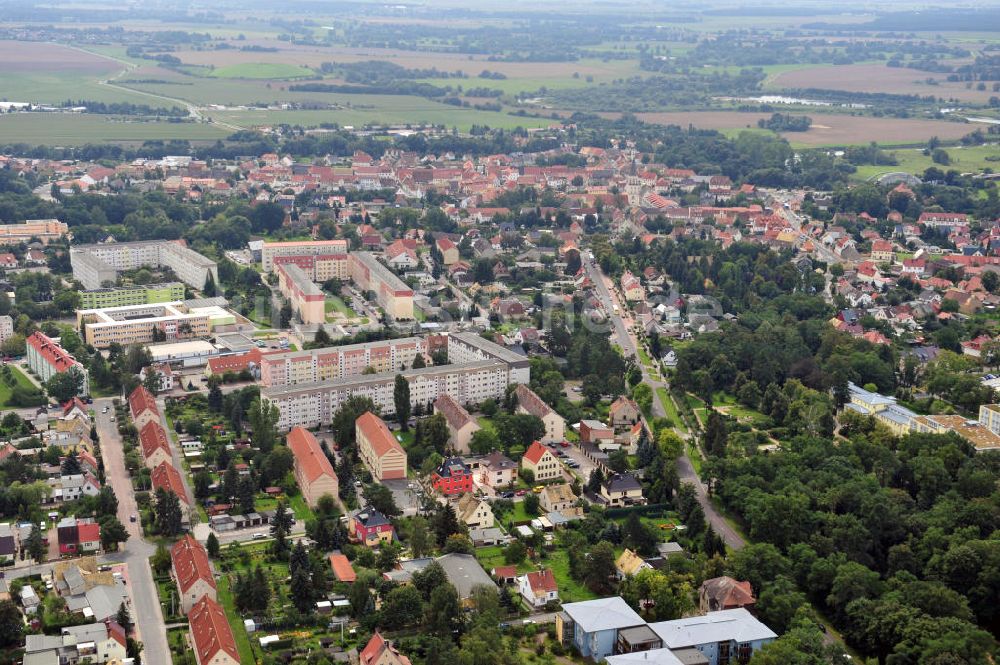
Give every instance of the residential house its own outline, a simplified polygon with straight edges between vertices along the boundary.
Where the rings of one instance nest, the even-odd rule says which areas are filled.
[[[233,633],[222,606],[207,595],[197,601],[188,614],[189,631],[197,665],[239,665],[241,661]]]
[[[878,264],[883,263],[893,263],[895,256],[892,243],[884,240],[876,240],[872,242],[871,260]]]
[[[498,451],[493,451],[481,461],[479,469],[479,482],[493,488],[498,488],[508,486],[516,482],[518,466],[515,462]]]
[[[451,457],[442,461],[431,477],[432,487],[446,496],[470,492],[473,488],[473,473],[467,464],[460,457]]]
[[[517,578],[520,593],[529,607],[537,609],[545,607],[550,602],[555,603],[559,602],[558,587],[552,570],[548,568],[529,572]]]
[[[356,438],[359,456],[376,481],[406,478],[407,457],[406,452],[393,436],[383,420],[371,412],[366,412],[356,420]]]
[[[645,291],[638,277],[626,269],[621,278],[621,288],[627,302],[642,302],[646,299]]]
[[[359,655],[359,665],[411,665],[411,660],[401,653],[386,639],[377,631],[376,631],[362,650]]]
[[[622,395],[612,403],[609,409],[609,416],[611,424],[615,431],[618,432],[630,430],[640,419],[642,415],[640,410],[635,401],[624,395]]]
[[[78,519],[74,516],[67,516],[57,523],[57,535],[60,555],[72,555],[88,552],[96,552],[100,550],[100,526],[91,518]]]
[[[188,532],[171,549],[172,574],[180,592],[180,602],[182,611],[187,615],[201,597],[210,597],[213,601],[217,599],[217,586],[206,549]]]
[[[546,486],[539,496],[541,508],[547,512],[556,512],[566,510],[574,507],[577,503],[577,498],[568,483],[552,484]]]
[[[450,266],[459,261],[459,251],[458,246],[447,237],[443,236],[437,239],[436,244],[437,248],[440,253],[442,262],[444,266]]]
[[[634,475],[627,473],[613,474],[607,477],[601,485],[599,498],[609,507],[620,507],[632,505],[640,505],[645,503],[641,484]]]
[[[385,542],[390,542],[395,538],[394,528],[390,521],[382,513],[370,506],[366,506],[351,513],[348,525],[349,536],[352,541],[360,543],[370,547],[376,547]]]
[[[545,425],[545,433],[541,439],[542,444],[562,441],[565,437],[565,420],[557,413],[526,385],[518,384],[515,390],[515,395],[517,399],[517,412],[536,416],[542,420]]]
[[[157,392],[170,392],[175,386],[175,377],[168,363],[161,363],[161,364],[144,367],[140,372],[139,376],[144,385],[146,380],[150,373],[155,373],[158,379]]]
[[[338,478],[331,463],[313,434],[306,429],[296,426],[290,431],[286,438],[287,444],[294,457],[294,475],[304,498],[309,507],[315,508],[322,495],[328,495],[335,499],[339,496],[339,485]]]
[[[148,421],[139,431],[139,440],[140,448],[145,465],[149,468],[154,468],[165,462],[172,465],[172,457],[170,445],[165,430],[161,427],[158,415],[155,421]]]
[[[459,521],[471,529],[477,528],[484,529],[492,528],[495,523],[494,515],[489,503],[469,492],[462,495],[456,506],[456,513]]]
[[[434,402],[434,412],[442,414],[446,421],[450,435],[449,442],[452,449],[459,453],[469,453],[469,445],[473,435],[482,428],[478,423],[460,403],[444,391]]]
[[[644,620],[619,596],[564,604],[561,611],[556,617],[556,637],[565,646],[575,646],[580,655],[597,663],[615,653],[619,632],[629,628],[646,625]]]
[[[144,386],[140,385],[130,394],[128,400],[131,418],[136,429],[141,431],[149,422],[160,422],[160,415],[156,403],[155,398]]]
[[[642,570],[650,570],[654,568],[635,552],[627,547],[616,560],[615,565],[619,579],[633,576]]]
[[[727,665],[731,663],[746,664],[756,652],[776,639],[778,635],[743,608],[713,612],[702,616],[695,616],[649,624],[650,628],[660,636],[665,647],[675,652],[682,649],[697,649],[708,661],[709,665]]]
[[[522,470],[531,471],[536,482],[558,479],[562,477],[562,465],[552,451],[535,440],[522,456],[521,465]]]
[[[699,608],[703,613],[740,608],[748,608],[752,609],[756,602],[750,583],[746,581],[739,581],[727,576],[722,576],[703,581],[699,589]]]
[[[62,627],[59,635],[30,634],[25,636],[24,663],[31,665],[58,665],[74,663],[87,663],[96,664],[124,662],[127,657],[126,647],[127,643],[126,632],[116,621],[108,621]]]

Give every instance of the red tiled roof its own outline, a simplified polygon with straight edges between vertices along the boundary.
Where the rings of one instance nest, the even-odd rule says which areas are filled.
[[[100,540],[100,525],[96,523],[78,523],[77,528],[78,538],[78,542],[96,542]]]
[[[357,419],[356,426],[368,441],[375,455],[381,457],[394,449],[405,455],[405,452],[393,436],[382,419],[370,412],[366,412]]]
[[[528,459],[532,464],[537,464],[545,453],[549,451],[538,441],[534,441],[524,453],[523,458]]]
[[[151,483],[154,491],[162,488],[175,494],[179,500],[186,504],[188,503],[186,494],[182,479],[179,473],[170,461],[163,461],[153,469],[151,476]]]
[[[541,593],[546,593],[552,591],[559,591],[552,570],[548,569],[538,570],[527,573],[527,579],[530,587],[536,594]]]
[[[342,554],[330,554],[329,558],[333,572],[337,580],[346,583],[352,583],[356,581],[356,574],[347,557]]]
[[[171,548],[171,557],[178,585],[182,594],[187,592],[192,586],[200,580],[204,580],[214,589],[216,585],[206,550],[189,532]]]
[[[131,414],[133,418],[148,410],[159,416],[159,412],[156,403],[155,398],[145,387],[140,385],[130,394],[128,399]]]
[[[27,344],[33,348],[45,361],[49,365],[57,372],[63,372],[74,366],[79,364],[74,357],[57,344],[50,338],[39,331],[35,331],[26,340]]]
[[[211,662],[221,650],[236,662],[240,662],[240,658],[233,634],[221,605],[206,595],[201,598],[192,608],[188,616],[190,629],[199,664]]]
[[[399,665],[410,665],[410,660],[399,652],[389,641],[376,632],[371,638],[359,655],[359,659],[360,665],[375,665],[381,663],[381,665],[387,665],[394,662]],[[387,650],[391,656],[387,659],[383,659],[383,656]]]
[[[151,421],[142,428],[139,434],[139,439],[142,452],[143,458],[147,459],[155,453],[158,448],[162,448],[169,456],[171,452],[166,433],[158,421]]]
[[[334,469],[327,458],[314,435],[303,427],[296,426],[289,433],[286,440],[289,448],[293,454],[298,465],[305,477],[310,483],[324,475],[336,477]]]

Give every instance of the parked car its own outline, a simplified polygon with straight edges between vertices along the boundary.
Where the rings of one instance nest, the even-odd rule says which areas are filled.
[[[521,497],[527,494],[526,490],[520,489],[522,490],[518,490],[515,492],[515,496],[520,497]]]
[[[541,493],[544,489],[544,486],[540,485],[537,485],[532,489],[533,493],[537,494]]]

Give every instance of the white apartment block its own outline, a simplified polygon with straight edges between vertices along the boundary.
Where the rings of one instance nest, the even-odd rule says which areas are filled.
[[[291,351],[263,356],[261,360],[261,382],[264,386],[277,387],[331,380],[360,375],[370,366],[376,373],[401,371],[403,367],[411,368],[416,355],[422,355],[429,362],[426,339],[418,337],[402,338],[304,351]]]
[[[182,302],[129,306],[77,311],[77,326],[83,333],[85,342],[97,348],[105,348],[114,342],[126,346],[134,344],[147,344],[154,341],[154,330],[162,331],[166,340],[204,338],[210,334],[210,314],[190,312]]]
[[[530,363],[529,359],[491,341],[485,339],[476,333],[464,332],[453,333],[448,334],[448,359],[450,363],[465,363],[486,360],[498,360],[506,364],[510,369],[510,383],[530,384]]]
[[[322,255],[346,255],[348,251],[348,242],[345,238],[336,240],[316,241],[264,242],[261,249],[262,268],[264,272],[272,272],[275,257],[298,257]]]
[[[287,430],[296,425],[311,427],[329,424],[339,405],[354,394],[371,398],[385,417],[395,414],[394,395],[395,376],[400,373],[409,381],[411,405],[423,404],[428,407],[440,394],[447,393],[461,403],[478,403],[488,398],[501,399],[509,382],[509,371],[507,365],[494,359],[474,362],[379,373],[296,385],[264,387],[261,392],[262,398],[279,409],[278,428]]]
[[[0,345],[14,334],[13,320],[11,316],[7,315],[0,315]]]
[[[377,260],[375,256],[368,252],[354,252],[349,255],[349,267],[352,281],[360,291],[372,291],[375,295],[375,299],[387,315],[395,319],[410,320],[414,319],[413,308],[413,291],[404,283],[387,267]]]
[[[177,242],[167,241],[140,241],[130,242],[84,245],[71,248],[70,255],[74,279],[79,281],[88,289],[101,288],[107,282],[115,283],[120,272],[137,269],[145,266],[170,268],[181,281],[196,289],[203,289],[210,274],[218,285],[217,266],[215,262]]]

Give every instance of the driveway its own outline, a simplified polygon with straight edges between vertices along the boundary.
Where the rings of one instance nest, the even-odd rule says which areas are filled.
[[[420,486],[416,483],[408,479],[382,480],[383,485],[390,489],[397,505],[402,511],[404,516],[410,516],[418,514],[421,505],[421,501],[419,496],[416,491]]]
[[[112,418],[114,411],[110,397],[94,400],[95,421],[99,436],[107,483],[111,486],[118,500],[118,519],[125,525],[130,537],[119,552],[106,555],[106,561],[125,563],[128,567],[129,586],[133,599],[132,618],[136,626],[137,637],[144,645],[142,656],[143,662],[152,665],[170,665],[171,661],[165,626],[156,587],[148,560],[155,551],[155,547],[143,539],[140,522],[130,522],[130,516],[138,512],[131,480],[125,467],[123,445]],[[109,407],[108,413],[101,413],[105,406]]]

